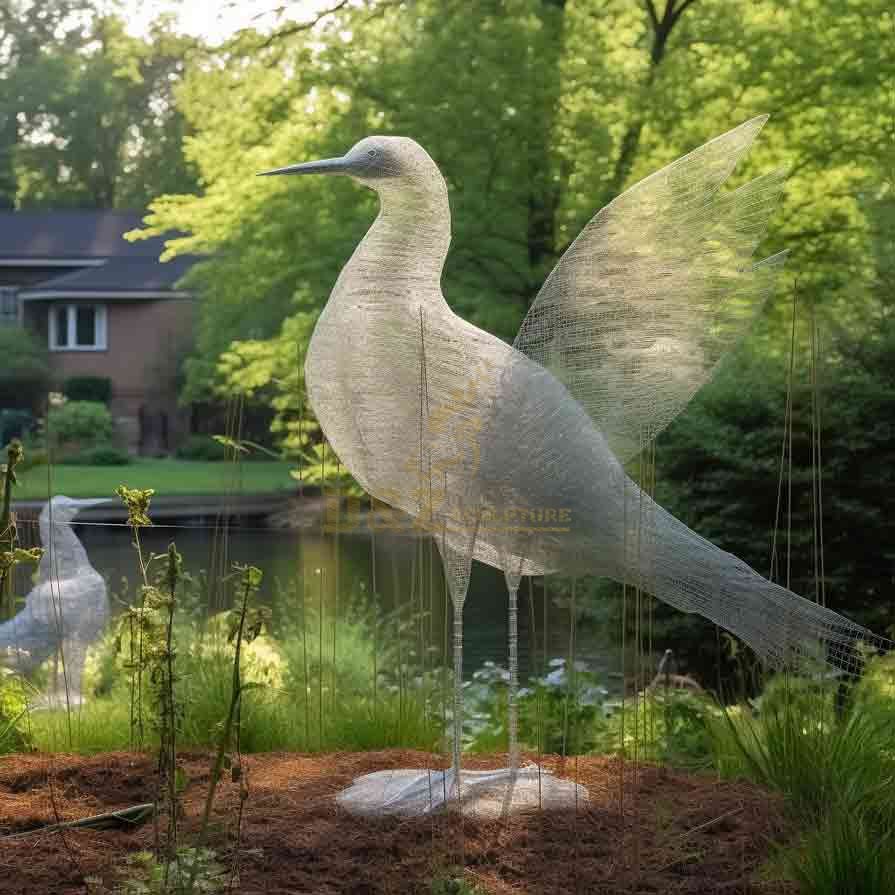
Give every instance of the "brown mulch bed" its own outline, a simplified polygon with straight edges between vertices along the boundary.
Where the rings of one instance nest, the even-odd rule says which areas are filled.
[[[245,756],[244,767],[250,792],[242,823],[239,891],[245,895],[298,895],[426,893],[433,877],[462,862],[470,879],[492,895],[575,893],[781,893],[791,891],[781,883],[760,882],[760,871],[782,829],[778,802],[763,791],[745,783],[718,782],[714,777],[623,765],[613,758],[544,759],[544,767],[585,784],[591,798],[576,811],[515,815],[507,821],[462,819],[454,812],[433,818],[354,818],[334,804],[333,795],[362,773],[389,768],[427,767],[424,753],[394,751],[313,755],[278,753]],[[150,801],[154,793],[154,761],[151,756],[122,752],[96,756],[10,756],[0,759],[0,836]],[[152,823],[127,831],[71,830],[0,841],[0,893],[67,895],[85,891],[83,876],[98,875],[113,883],[116,864],[124,854],[152,846]],[[208,756],[192,754],[180,757],[189,781],[184,798],[187,829],[196,829],[208,780]],[[238,786],[227,779],[216,803],[218,853],[232,861]],[[501,759],[476,758],[463,761],[469,769],[502,766]]]

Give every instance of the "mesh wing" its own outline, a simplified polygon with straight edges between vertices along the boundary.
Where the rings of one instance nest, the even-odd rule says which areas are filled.
[[[743,334],[770,292],[784,258],[783,252],[756,264],[751,260],[780,194],[786,171],[776,171],[722,195],[720,188],[750,147],[768,116],[758,117],[711,141],[633,186],[602,210],[587,225],[556,266],[532,306],[514,343],[516,348],[554,373],[587,411],[619,459],[626,460],[664,429],[708,380],[727,349]]]

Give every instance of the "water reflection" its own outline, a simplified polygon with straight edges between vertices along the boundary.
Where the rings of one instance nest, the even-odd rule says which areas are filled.
[[[415,622],[410,641],[422,642],[432,662],[449,660],[449,621],[441,563],[431,539],[411,532],[375,532],[362,527],[338,534],[321,532],[322,526],[288,529],[269,528],[258,517],[233,520],[225,530],[200,520],[181,520],[175,525],[160,524],[140,531],[143,551],[163,554],[174,539],[189,572],[208,572],[211,608],[223,608],[227,600],[226,573],[234,563],[254,564],[263,570],[264,580],[259,599],[275,606],[274,628],[286,618],[299,619],[310,604],[315,610],[321,599],[327,619],[346,620],[364,601],[378,620],[378,635],[386,642],[397,637],[397,609],[405,620],[422,611],[424,620]],[[489,661],[506,664],[507,636],[507,592],[502,572],[475,563],[465,608],[464,678]],[[93,568],[108,584],[114,613],[122,610],[121,597],[133,599],[139,572],[130,530],[124,525],[75,520],[74,527]],[[522,677],[542,672],[545,659],[569,655],[569,614],[548,600],[546,641],[544,645],[544,594],[540,580],[531,587],[524,581],[520,593],[519,634],[519,664]],[[578,630],[575,655],[602,673],[617,668],[598,633]],[[21,526],[22,539],[28,541],[28,527]]]

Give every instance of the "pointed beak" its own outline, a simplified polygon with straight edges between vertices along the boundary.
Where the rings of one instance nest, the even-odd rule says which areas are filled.
[[[321,174],[344,173],[349,170],[350,164],[346,158],[338,157],[297,164],[259,173],[259,176],[287,175],[300,174]]]
[[[96,498],[92,499],[80,499],[76,500],[76,506],[79,511],[85,509],[95,506],[111,503],[113,499],[109,498]]]

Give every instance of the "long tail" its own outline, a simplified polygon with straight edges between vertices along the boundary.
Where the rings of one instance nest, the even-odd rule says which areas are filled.
[[[698,535],[657,505],[651,505],[648,518],[640,517],[644,529],[638,545],[638,558],[628,566],[639,570],[644,587],[660,599],[681,610],[701,615],[742,639],[769,667],[804,669],[824,663],[848,675],[860,675],[867,652],[888,652],[894,644],[843,616],[766,579],[738,558],[722,550]]]

